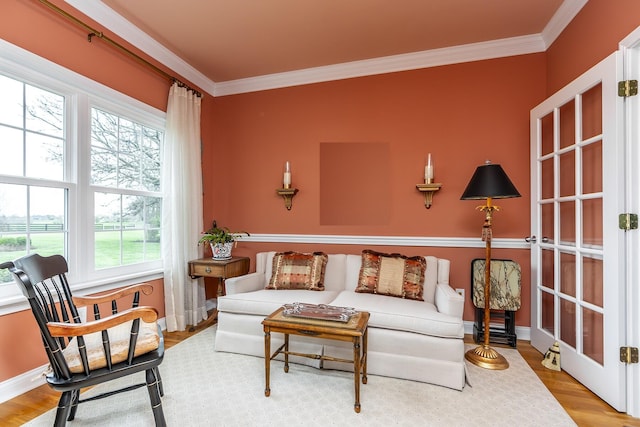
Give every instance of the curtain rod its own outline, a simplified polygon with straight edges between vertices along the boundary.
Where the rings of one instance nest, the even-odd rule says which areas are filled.
[[[200,92],[192,88],[177,78],[159,68],[150,62],[141,57],[107,36],[72,15],[46,0],[39,0],[42,4],[88,31],[88,35],[87,36],[88,42],[92,42],[93,37],[97,37],[143,65],[147,66],[157,73],[168,79],[172,83],[176,82],[180,86],[184,87],[193,92],[199,97],[203,96]]]

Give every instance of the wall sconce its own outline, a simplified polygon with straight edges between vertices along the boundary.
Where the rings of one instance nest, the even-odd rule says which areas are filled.
[[[431,153],[429,153],[427,159],[424,176],[425,180],[425,184],[417,184],[416,188],[425,195],[425,206],[428,210],[432,204],[433,194],[441,188],[443,184],[437,183],[433,183],[434,170],[434,166],[431,157]]]
[[[281,196],[284,198],[285,206],[287,210],[291,210],[293,197],[297,194],[298,190],[299,189],[293,188],[283,188],[281,189],[277,189],[276,192]]]
[[[442,183],[428,183],[424,184],[417,184],[416,187],[419,191],[424,193],[425,199],[425,206],[428,210],[432,204],[433,194],[437,191],[442,187]]]
[[[299,190],[295,188],[291,188],[291,170],[289,161],[286,161],[284,170],[283,179],[283,188],[275,190],[277,193],[284,198],[285,206],[287,210],[291,210],[292,204],[292,200],[298,191]]]

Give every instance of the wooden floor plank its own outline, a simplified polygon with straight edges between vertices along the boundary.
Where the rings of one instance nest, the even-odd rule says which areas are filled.
[[[576,423],[579,427],[640,427],[640,419],[620,414],[565,372],[552,371],[542,366],[542,354],[532,347],[528,341],[518,340],[518,350],[529,365]],[[0,425],[7,427],[19,426],[56,406],[60,394],[50,389],[47,385],[43,385],[0,405]],[[215,323],[215,316],[210,316],[208,320],[197,326],[194,331],[188,331],[165,333],[165,348],[171,347]],[[465,342],[472,342],[472,336],[465,336]]]

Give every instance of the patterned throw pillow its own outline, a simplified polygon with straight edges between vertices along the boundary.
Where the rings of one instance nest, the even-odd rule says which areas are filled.
[[[358,284],[354,292],[367,293],[373,293],[423,301],[423,285],[426,269],[426,260],[422,256],[409,257],[398,254],[388,254],[380,253],[370,250],[363,250],[362,255],[362,265],[360,270]]]
[[[293,252],[281,252],[275,254],[273,260],[272,275],[266,289],[302,289],[320,291],[324,291],[324,280],[325,268],[329,257],[324,253],[320,252],[316,252],[312,254],[308,254]]]

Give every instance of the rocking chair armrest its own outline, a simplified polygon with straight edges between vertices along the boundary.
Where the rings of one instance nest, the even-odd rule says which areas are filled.
[[[52,336],[57,337],[65,337],[85,335],[102,331],[127,322],[133,320],[140,318],[144,321],[148,323],[156,321],[158,317],[158,313],[155,308],[147,306],[132,308],[102,319],[81,323],[49,322],[47,326]]]
[[[73,296],[73,302],[78,306],[84,306],[108,302],[119,299],[139,291],[146,295],[149,295],[153,293],[153,286],[147,283],[140,283],[123,288],[106,294],[95,296]]]

